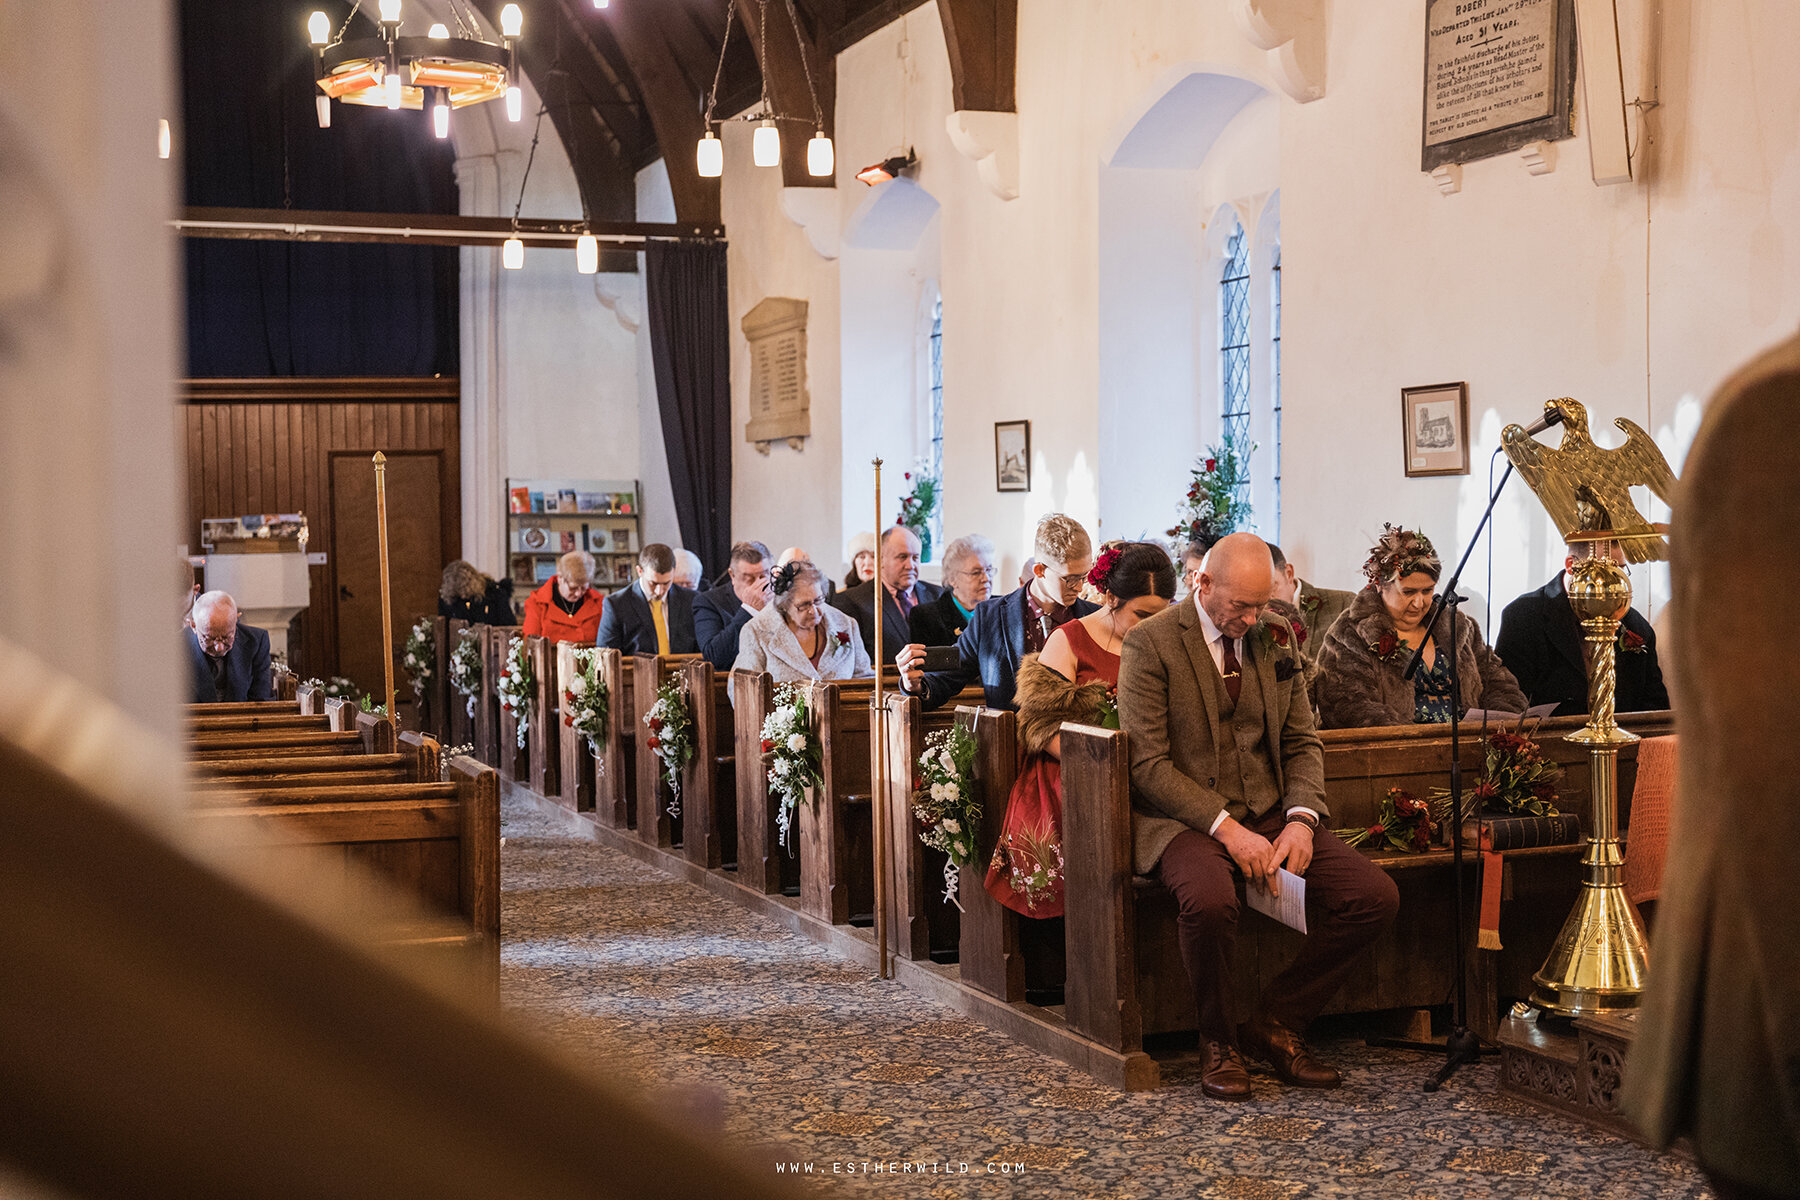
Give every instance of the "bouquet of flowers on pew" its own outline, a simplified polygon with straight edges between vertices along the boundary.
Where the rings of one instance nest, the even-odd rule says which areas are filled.
[[[472,631],[464,629],[460,634],[458,644],[452,653],[449,669],[449,681],[454,690],[466,697],[466,714],[473,719],[483,676],[482,653],[479,637]]]
[[[303,681],[303,686],[308,686],[317,690],[323,699],[347,699],[354,702],[360,699],[361,693],[352,681],[342,676],[333,676],[325,681],[315,677]]]
[[[516,723],[516,741],[518,748],[523,749],[527,743],[529,720],[535,701],[535,674],[522,637],[514,636],[509,641],[506,660],[497,683],[497,689],[504,711],[513,715]]]
[[[769,760],[767,776],[770,789],[780,802],[776,817],[779,839],[791,854],[791,837],[795,809],[803,796],[810,802],[823,785],[821,748],[813,729],[804,685],[789,682],[778,687],[773,694],[773,706],[762,726],[760,749]]]
[[[914,813],[921,823],[920,842],[947,854],[944,899],[962,909],[957,896],[959,868],[975,862],[975,835],[981,815],[981,803],[974,782],[972,767],[976,752],[976,742],[967,727],[958,724],[931,734],[919,759],[914,780]]]
[[[433,620],[429,617],[421,617],[411,628],[404,646],[402,660],[416,698],[423,702],[426,689],[435,672],[435,652]]]
[[[646,744],[663,763],[673,799],[667,811],[672,818],[680,817],[680,774],[693,756],[692,725],[686,697],[680,679],[671,679],[659,688],[657,701],[644,716],[643,722],[651,732]]]
[[[1517,728],[1493,731],[1487,739],[1482,772],[1473,786],[1465,791],[1462,833],[1465,843],[1500,850],[1569,843],[1579,839],[1579,819],[1559,811],[1557,784],[1564,772],[1561,766],[1545,758],[1537,742],[1522,732],[1523,720]],[[1430,797],[1447,819],[1450,808],[1449,788],[1435,788]]]
[[[586,740],[592,753],[597,757],[601,754],[609,712],[609,696],[607,687],[598,677],[598,656],[592,647],[574,651],[575,674],[570,680],[563,697],[564,725],[573,729]]]
[[[1423,853],[1430,848],[1437,834],[1440,822],[1448,813],[1448,802],[1434,811],[1433,805],[1398,786],[1389,789],[1380,806],[1377,822],[1371,826],[1333,830],[1345,844],[1354,847],[1368,843],[1371,848]]]

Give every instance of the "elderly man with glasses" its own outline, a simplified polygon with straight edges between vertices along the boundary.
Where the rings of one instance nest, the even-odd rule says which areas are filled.
[[[224,591],[210,591],[195,599],[185,636],[193,667],[193,699],[195,703],[265,701],[273,699],[270,659],[270,640],[267,631],[239,623],[237,602]]]

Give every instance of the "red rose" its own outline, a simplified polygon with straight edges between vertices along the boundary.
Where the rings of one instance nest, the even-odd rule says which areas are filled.
[[[1290,636],[1286,629],[1281,624],[1268,626],[1271,639],[1275,645],[1285,647],[1289,644]]]
[[[567,704],[572,705],[576,702],[574,693],[572,691],[566,690],[564,694],[564,702]]]
[[[508,714],[512,714],[514,711],[513,706],[509,703],[503,703],[503,711]]]
[[[1216,471],[1216,459],[1208,458],[1205,463],[1205,469],[1208,473],[1212,473]]]
[[[1306,629],[1303,623],[1296,621],[1291,621],[1290,625],[1295,636],[1296,640],[1296,645],[1303,645],[1308,636]]]
[[[647,747],[654,751],[660,747],[660,741],[657,737],[653,736],[647,740]]]
[[[565,715],[564,720],[565,727],[573,727],[573,717]]]
[[[1384,658],[1394,653],[1400,643],[1396,633],[1389,631],[1382,634],[1375,648],[1377,655]]]
[[[663,722],[661,718],[651,717],[648,722],[648,727],[655,733],[659,733],[663,727]]]
[[[1412,836],[1413,849],[1418,852],[1423,852],[1429,848],[1432,834],[1430,823],[1422,821],[1414,828]]]
[[[904,479],[910,481],[912,477],[910,472],[906,472],[904,475]]]
[[[772,752],[774,748],[774,742],[770,739],[765,738],[761,742],[761,752],[766,753]]]
[[[1645,645],[1645,639],[1630,630],[1623,630],[1620,639],[1620,648],[1627,652],[1639,652],[1643,650]]]
[[[844,631],[839,631],[835,636],[840,646],[848,645],[850,639],[848,633]]]

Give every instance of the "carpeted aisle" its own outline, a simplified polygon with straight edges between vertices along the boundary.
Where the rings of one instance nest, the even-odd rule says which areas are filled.
[[[1344,1040],[1324,1047],[1348,1075],[1344,1089],[1325,1093],[1288,1089],[1259,1072],[1255,1101],[1237,1106],[1207,1101],[1182,1068],[1156,1093],[1126,1094],[1097,1087],[1078,1071],[1033,1053],[706,891],[573,836],[525,804],[512,801],[504,811],[503,998],[507,1007],[602,1070],[669,1093],[700,1122],[721,1121],[732,1136],[782,1146],[781,1161],[809,1165],[815,1183],[910,1197],[1327,1197],[1685,1198],[1708,1195],[1698,1171],[1686,1164],[1499,1097],[1494,1065],[1466,1069],[1437,1097],[1420,1092],[1426,1059]],[[905,1162],[927,1173],[884,1174]]]

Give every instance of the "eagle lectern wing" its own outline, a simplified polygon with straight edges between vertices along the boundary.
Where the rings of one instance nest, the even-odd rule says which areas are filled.
[[[1532,488],[1565,538],[1582,531],[1609,530],[1617,535],[1629,562],[1667,559],[1667,543],[1634,505],[1629,488],[1643,485],[1667,504],[1671,501],[1675,476],[1658,448],[1645,430],[1626,418],[1617,418],[1614,425],[1627,435],[1624,446],[1610,450],[1596,446],[1589,436],[1586,410],[1574,399],[1560,398],[1546,403],[1546,410],[1560,413],[1564,430],[1560,446],[1551,449],[1535,441],[1517,424],[1503,430],[1503,443],[1510,461]]]
[[[1514,424],[1506,427],[1502,434],[1503,445],[1510,461],[1536,495],[1559,530],[1568,531],[1581,527],[1576,482],[1564,468],[1564,452],[1559,448],[1547,447],[1533,439],[1521,426]]]

